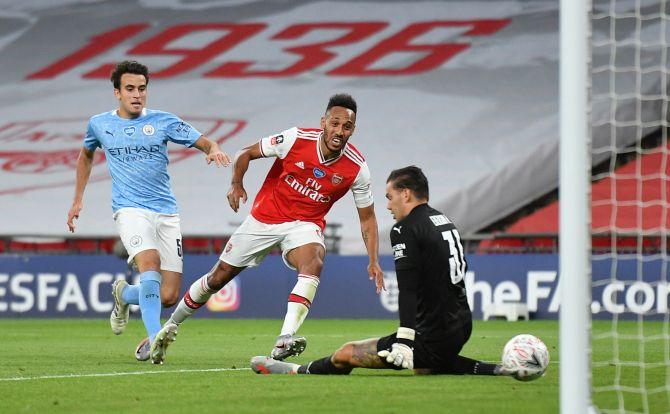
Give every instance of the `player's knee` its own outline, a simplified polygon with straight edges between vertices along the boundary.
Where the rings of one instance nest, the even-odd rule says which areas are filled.
[[[161,301],[163,308],[167,308],[171,307],[175,305],[179,299],[179,292],[177,291],[170,291],[172,292],[161,293]]]
[[[136,266],[140,272],[153,271],[160,271],[161,264],[160,261],[160,256],[156,250],[150,249],[139,253],[134,257],[134,261]]]

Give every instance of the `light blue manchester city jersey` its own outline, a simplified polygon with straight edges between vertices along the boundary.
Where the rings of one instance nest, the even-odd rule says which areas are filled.
[[[116,110],[93,116],[89,121],[83,145],[91,151],[99,147],[104,150],[110,175],[112,179],[112,208],[114,212],[123,207],[134,207],[165,214],[174,214],[178,212],[177,203],[171,190],[169,176],[167,171],[168,159],[167,142],[171,141],[175,143],[191,147],[202,134],[196,129],[173,114],[161,111],[145,109],[140,117],[133,119],[126,119],[119,117]]]

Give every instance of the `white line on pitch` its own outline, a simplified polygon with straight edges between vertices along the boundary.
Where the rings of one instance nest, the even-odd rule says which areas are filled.
[[[31,380],[54,379],[80,378],[95,377],[110,377],[119,376],[142,375],[164,374],[175,373],[187,373],[210,372],[238,371],[249,370],[251,368],[212,368],[210,369],[192,369],[170,370],[144,371],[123,372],[103,373],[79,374],[50,375],[30,377],[22,377],[0,378],[0,381],[24,381]]]

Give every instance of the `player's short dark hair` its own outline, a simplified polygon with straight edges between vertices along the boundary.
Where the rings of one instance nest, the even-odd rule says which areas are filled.
[[[127,73],[141,75],[145,77],[148,86],[149,80],[149,72],[148,67],[136,61],[130,61],[126,60],[117,64],[111,73],[110,79],[113,84],[115,89],[120,89],[120,82],[122,75]]]
[[[336,94],[330,97],[326,110],[326,113],[333,107],[337,106],[342,107],[349,109],[355,113],[357,112],[357,106],[356,102],[351,95],[343,93],[339,93],[341,94]]]
[[[415,196],[420,199],[429,199],[429,190],[427,178],[419,167],[412,165],[404,168],[393,170],[390,174],[387,180],[387,183],[391,182],[394,189],[408,189],[412,191]]]

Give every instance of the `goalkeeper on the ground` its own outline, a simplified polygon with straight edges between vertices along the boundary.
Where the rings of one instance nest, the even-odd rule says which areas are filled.
[[[446,216],[428,205],[429,192],[427,179],[419,167],[412,166],[392,171],[387,181],[386,194],[389,208],[396,222],[391,235],[399,292],[399,308],[400,326],[396,333],[384,337],[346,343],[332,355],[301,365],[283,362],[260,356],[252,358],[251,365],[254,372],[266,374],[349,374],[354,368],[393,369],[413,369],[418,374],[446,374],[513,375],[499,365],[477,361],[458,354],[471,335],[472,317],[467,301],[464,279],[467,266],[458,230]]]

